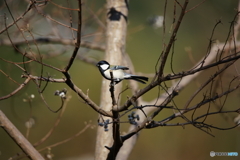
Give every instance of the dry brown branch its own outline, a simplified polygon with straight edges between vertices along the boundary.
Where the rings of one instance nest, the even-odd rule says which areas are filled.
[[[31,78],[27,78],[19,87],[9,94],[5,96],[0,97],[0,100],[3,100],[11,97],[17,93],[22,89],[23,89],[26,84],[31,80]]]
[[[9,79],[13,82],[18,85],[22,85],[20,84],[16,81],[3,71],[1,69],[0,71],[2,74],[3,74]]]
[[[82,134],[89,128],[93,127],[93,125],[91,124],[86,124],[84,128],[74,135],[66,139],[61,141],[48,146],[38,150],[40,152],[46,150],[46,149],[55,147],[68,142],[72,140]]]
[[[70,10],[75,11],[79,11],[79,9],[77,9],[67,8],[59,5],[55,3],[51,0],[48,0],[49,2],[58,7],[62,9]]]
[[[17,17],[15,21],[10,24],[0,31],[0,35],[1,34],[6,31],[11,27],[17,23],[19,21],[24,18],[25,15],[32,9],[33,5],[31,4],[30,3],[27,7],[26,11],[22,13],[23,14],[18,17],[18,19]],[[6,0],[4,0],[5,4],[7,4]]]
[[[105,146],[109,151],[109,153],[107,157],[107,160],[117,159],[116,158],[116,157],[119,151],[123,144],[123,142],[120,133],[119,113],[114,111],[112,111],[113,116],[112,119],[113,123],[112,128],[113,143],[112,147]],[[112,103],[112,108],[113,108],[117,107],[117,103],[115,97],[114,90],[115,83],[113,79],[113,73],[114,72],[110,71],[111,79],[112,79],[110,84],[110,88],[109,90],[111,95]]]
[[[184,4],[182,8],[181,12],[177,21],[177,23],[174,29],[168,44],[165,51],[164,52],[161,56],[160,59],[161,59],[160,64],[158,71],[157,79],[160,81],[158,82],[162,81],[160,80],[163,75],[165,64],[166,66],[166,61],[172,47],[172,45],[173,45],[177,35],[177,33],[182,22],[182,20],[185,14],[187,6],[189,2],[188,0],[185,0]]]
[[[35,38],[35,42],[40,43],[38,44],[43,43],[59,44],[68,45],[74,45],[75,43],[75,41],[73,40],[66,39],[55,37],[38,37],[40,38]],[[105,46],[104,45],[100,45],[96,43],[92,42],[91,42],[86,41],[82,40],[80,46],[84,48],[84,47],[87,48],[95,50],[103,51],[105,50]],[[25,45],[25,41],[21,39],[16,39],[11,43],[8,39],[1,39],[0,41],[0,45],[1,45],[11,46],[13,42],[14,46]],[[34,41],[32,40],[28,40],[28,43],[30,44]]]
[[[45,14],[38,9],[38,6],[35,5],[35,3],[33,3],[34,5],[33,4],[35,11],[36,9],[37,13],[50,20],[53,22],[54,22],[69,29],[74,31],[78,31],[78,29],[74,28],[72,28],[72,27],[60,22],[61,21],[54,20],[56,19],[50,18],[52,17]],[[80,7],[78,11],[79,13],[80,11]]]
[[[183,76],[183,73],[178,74],[182,76],[178,76],[178,78],[182,78],[179,81],[174,83],[166,92],[159,97],[149,102],[145,102],[141,101],[142,106],[143,105],[150,104],[160,105],[169,95],[170,94],[176,89],[180,92],[182,90],[192,81],[203,71],[207,68],[212,67],[217,65],[217,63],[210,64],[214,61],[218,54],[217,54],[219,50],[224,51],[231,50],[235,48],[236,48],[238,52],[240,42],[236,42],[235,45],[234,45],[230,43],[226,45],[226,43],[218,44],[214,45],[211,49],[208,56],[202,59],[193,67],[196,72],[187,76]],[[117,159],[127,159],[137,140],[138,136],[136,130],[138,130],[138,127],[131,125],[128,132],[130,136],[132,136],[130,139],[126,140],[119,154]],[[150,113],[156,110],[158,108],[152,107],[148,107],[150,108],[144,108],[144,113],[140,110],[136,110],[136,114],[138,114],[140,118],[139,124],[143,124],[148,122],[148,120],[145,115]],[[125,103],[125,106],[129,104],[131,104],[131,100],[134,99],[134,100],[139,97],[141,96],[137,96],[142,94],[138,93]],[[235,58],[233,59],[226,59],[227,62],[229,60],[230,64],[231,62],[232,61],[236,61],[239,57],[232,56]],[[202,67],[197,64],[201,64],[204,59],[204,66],[208,66],[207,67],[203,69]],[[224,58],[223,59],[222,63],[225,63]],[[181,112],[178,116],[179,116],[183,115],[182,114]],[[172,116],[169,117],[175,117],[176,115]],[[129,133],[135,134],[134,136]],[[157,104],[154,102],[158,102]],[[204,69],[201,71],[199,70]],[[153,85],[153,83],[150,84]],[[162,123],[165,124],[167,123]]]
[[[69,60],[68,65],[65,67],[64,72],[68,72],[74,61],[80,47],[81,41],[81,36],[82,20],[82,4],[81,0],[78,0],[78,8],[79,6],[78,15],[78,22],[77,37],[77,41],[76,41],[74,50],[72,55],[70,59]]]
[[[31,144],[22,134],[11,122],[0,109],[0,125],[19,146],[23,151],[28,156],[32,159],[35,160],[44,160],[44,158],[39,153]]]
[[[111,111],[107,111],[103,109],[97,105],[90,99],[88,95],[84,94],[81,89],[76,86],[72,81],[69,74],[66,71],[64,74],[66,77],[66,83],[73,91],[77,93],[79,97],[85,101],[85,103],[91,107],[96,111],[102,115],[109,117],[112,117],[112,115]]]

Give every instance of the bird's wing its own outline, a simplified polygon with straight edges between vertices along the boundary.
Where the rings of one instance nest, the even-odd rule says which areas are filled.
[[[120,70],[118,69],[125,70],[129,70],[129,68],[124,66],[113,66],[109,69],[114,70]]]

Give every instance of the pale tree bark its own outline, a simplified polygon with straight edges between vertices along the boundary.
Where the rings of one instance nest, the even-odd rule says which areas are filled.
[[[125,53],[125,49],[127,25],[127,18],[128,10],[126,0],[117,0],[119,1],[111,0],[107,0],[107,17],[106,40],[106,47],[105,60],[112,64],[118,65],[122,65],[123,61],[123,57]],[[113,142],[112,127],[113,126],[109,125],[108,131],[104,131],[103,127],[99,127],[97,132],[97,136],[95,156],[95,160],[106,160],[109,150],[105,146],[110,147]],[[109,88],[110,81],[103,79],[102,84],[100,103],[100,107],[105,110],[110,111],[112,110],[112,100],[110,95]],[[119,95],[117,94],[120,93],[122,87],[121,82],[115,86],[115,95]],[[110,118],[102,116],[98,119],[102,122],[104,118],[104,121]]]

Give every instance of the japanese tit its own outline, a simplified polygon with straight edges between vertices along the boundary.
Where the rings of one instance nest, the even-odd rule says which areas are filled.
[[[120,66],[110,66],[110,65],[107,61],[101,60],[103,61],[99,61],[96,66],[98,67],[100,72],[105,79],[110,80],[111,80],[111,76],[110,71],[112,71],[113,79],[115,83],[116,84],[120,82],[124,79],[131,79],[137,81],[141,83],[145,84],[147,83],[143,81],[148,81],[148,77],[140,76],[129,74],[124,72],[124,70],[128,70],[129,69],[128,67]]]

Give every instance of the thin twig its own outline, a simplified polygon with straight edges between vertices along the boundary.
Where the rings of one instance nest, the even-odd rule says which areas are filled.
[[[82,19],[82,4],[81,0],[78,0],[78,8],[79,6],[78,15],[78,23],[77,38],[77,42],[75,44],[75,48],[71,57],[69,61],[67,66],[65,67],[64,72],[68,72],[68,71],[72,65],[74,61],[80,47],[81,41],[81,35]]]
[[[5,96],[0,97],[0,100],[3,100],[11,97],[17,93],[22,89],[23,89],[26,84],[28,84],[28,83],[31,79],[29,76],[19,87],[9,94]]]

